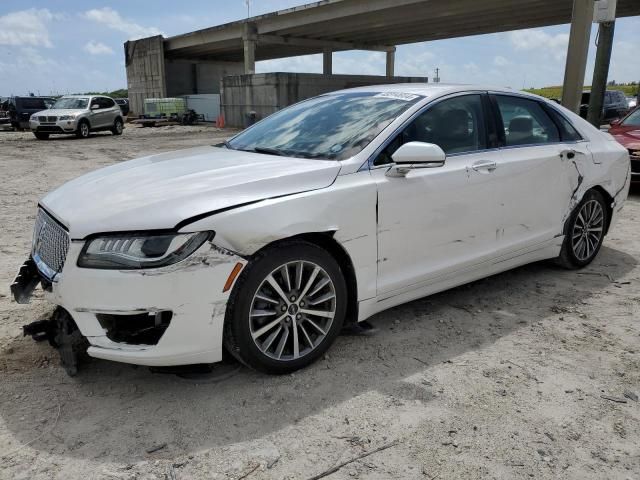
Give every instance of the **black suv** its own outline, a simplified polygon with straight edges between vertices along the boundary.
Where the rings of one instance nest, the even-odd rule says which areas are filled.
[[[29,129],[29,121],[32,114],[48,109],[54,103],[54,99],[47,97],[24,96],[26,97],[9,97],[0,104],[0,123],[8,123],[15,129]]]
[[[627,98],[622,91],[614,90],[606,90],[603,105],[603,110],[601,120],[603,123],[607,123],[613,120],[624,117],[629,111]],[[590,92],[583,92],[580,107],[580,116],[586,119],[590,100]]]
[[[130,111],[129,100],[128,98],[116,98],[114,99],[116,103],[120,108],[124,117],[127,117]]]

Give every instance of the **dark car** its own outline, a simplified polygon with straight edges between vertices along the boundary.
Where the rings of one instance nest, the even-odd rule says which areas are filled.
[[[607,90],[604,97],[601,121],[605,123],[617,119],[624,117],[629,112],[628,102],[623,92],[616,90]],[[580,116],[587,119],[587,115],[590,99],[591,92],[583,92],[582,95],[580,109]]]
[[[120,108],[124,117],[126,117],[129,113],[130,109],[129,102],[128,98],[118,98],[114,99],[116,103]]]
[[[48,97],[24,96],[26,97],[10,97],[0,104],[0,117],[3,123],[9,124],[15,129],[28,129],[31,115],[40,111],[48,109],[54,100]]]
[[[635,183],[640,181],[640,107],[638,107],[621,120],[612,122],[609,132],[618,142],[628,149],[631,161],[631,181]]]

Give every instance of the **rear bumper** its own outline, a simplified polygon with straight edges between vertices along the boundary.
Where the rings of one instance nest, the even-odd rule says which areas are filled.
[[[71,242],[65,266],[47,296],[53,302],[68,311],[89,343],[88,355],[98,358],[141,365],[164,366],[200,363],[213,363],[222,360],[223,326],[229,292],[222,291],[226,281],[236,263],[246,264],[245,260],[229,252],[223,251],[208,242],[186,260],[167,267],[143,270],[104,270],[80,268],[75,264],[84,242]],[[170,312],[170,322],[155,344],[138,344],[112,340],[114,336],[105,328],[103,318],[117,316],[124,320],[147,314],[152,316],[157,312]]]

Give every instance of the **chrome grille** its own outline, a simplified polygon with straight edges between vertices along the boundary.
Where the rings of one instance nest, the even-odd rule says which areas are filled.
[[[48,116],[47,119],[48,122],[56,122],[57,118],[56,116]]]
[[[32,243],[32,256],[42,273],[51,278],[61,271],[65,261],[69,246],[69,235],[59,223],[43,210],[39,208],[36,219]]]

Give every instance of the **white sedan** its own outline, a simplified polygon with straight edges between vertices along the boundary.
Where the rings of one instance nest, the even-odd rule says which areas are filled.
[[[543,98],[506,89],[465,86],[408,84],[357,88],[322,95],[281,110],[222,144],[156,155],[113,165],[72,180],[44,197],[39,205],[31,253],[11,288],[17,301],[25,303],[39,283],[58,307],[52,320],[27,326],[25,332],[46,337],[61,350],[63,364],[71,374],[76,373],[78,355],[86,351],[92,357],[144,365],[161,366],[219,362],[225,349],[246,365],[270,373],[290,372],[310,364],[327,350],[345,324],[362,321],[384,309],[531,262],[553,259],[567,268],[582,268],[594,259],[623,206],[629,189],[630,168],[627,150],[575,114]]]

